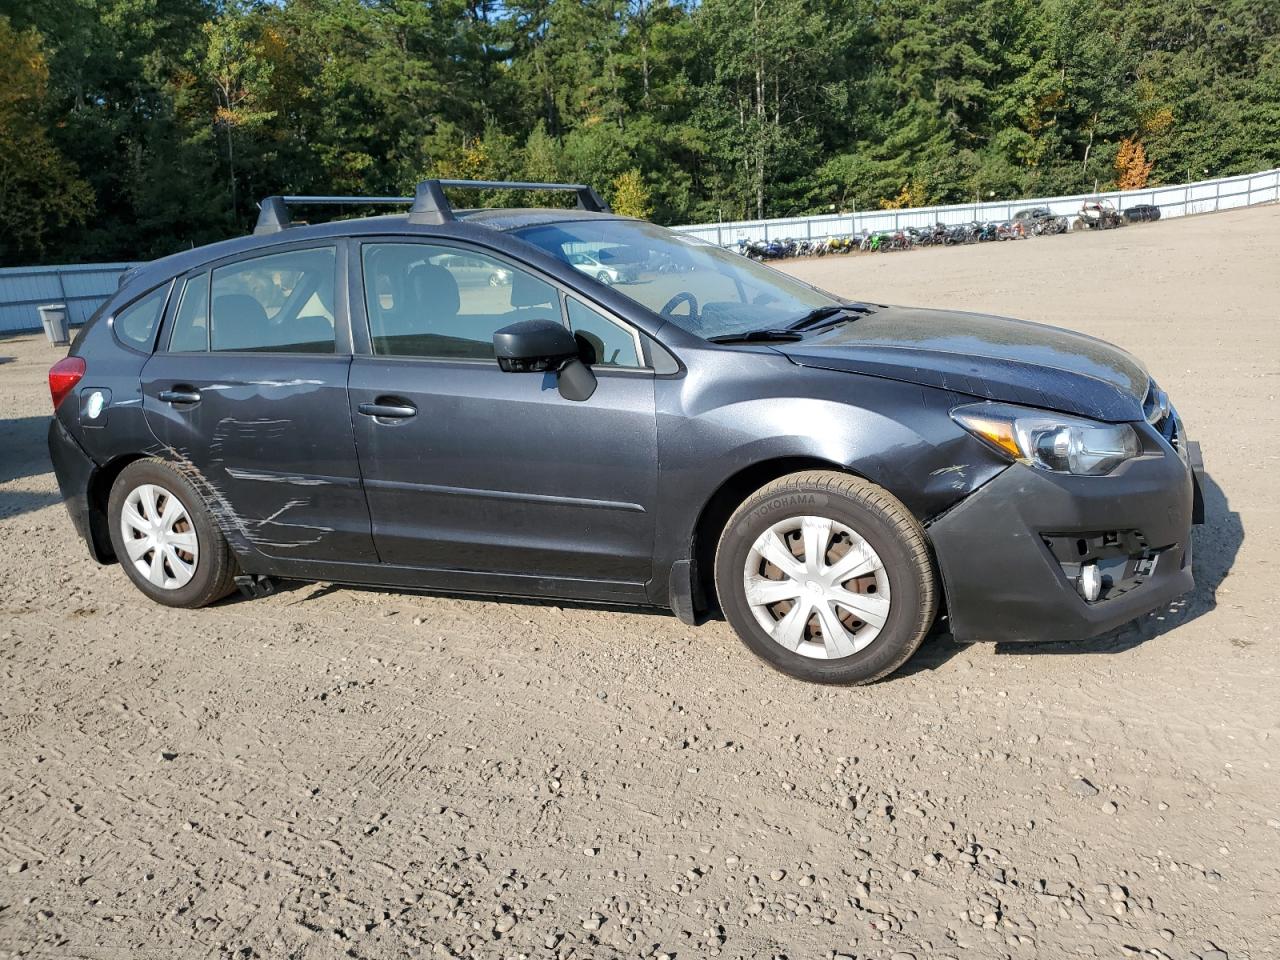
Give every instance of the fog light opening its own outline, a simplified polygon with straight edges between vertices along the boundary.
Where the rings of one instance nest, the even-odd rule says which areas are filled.
[[[1082,565],[1076,583],[1079,594],[1088,602],[1095,602],[1100,596],[1103,585],[1103,578],[1096,562],[1091,562]]]

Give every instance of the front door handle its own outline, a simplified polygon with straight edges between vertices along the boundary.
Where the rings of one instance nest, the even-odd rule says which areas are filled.
[[[397,398],[387,398],[383,397],[373,402],[363,402],[359,404],[358,410],[362,415],[382,419],[407,419],[416,415],[417,411],[416,406]]]
[[[177,387],[173,389],[160,391],[157,398],[161,401],[177,405],[188,405],[198,403],[201,399],[200,391],[189,387]]]

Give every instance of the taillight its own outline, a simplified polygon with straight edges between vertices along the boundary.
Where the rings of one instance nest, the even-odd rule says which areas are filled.
[[[48,383],[55,411],[64,399],[75,387],[82,378],[86,370],[86,363],[81,357],[73,356],[68,356],[54,364],[49,370]]]

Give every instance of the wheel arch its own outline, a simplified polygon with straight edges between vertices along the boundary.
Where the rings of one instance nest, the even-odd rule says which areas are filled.
[[[122,471],[132,463],[148,458],[147,453],[131,452],[114,457],[91,474],[87,491],[89,511],[90,545],[95,561],[104,564],[118,563],[110,537],[108,503],[113,485]]]
[[[690,565],[687,584],[678,585],[690,593],[691,616],[683,617],[676,594],[677,579],[684,575],[673,568],[671,579],[672,607],[690,624],[721,613],[714,580],[715,550],[725,525],[735,510],[754,492],[769,483],[789,474],[810,470],[823,470],[841,473],[883,486],[881,480],[849,465],[810,455],[792,455],[767,458],[744,467],[723,481],[702,506],[693,528],[689,550]],[[938,619],[946,618],[948,610],[947,588],[925,523],[925,543],[937,576],[936,586]]]
[[[702,506],[693,527],[689,555],[692,560],[693,609],[698,616],[720,612],[714,581],[714,556],[720,535],[733,512],[753,493],[769,483],[789,474],[809,470],[830,470],[875,481],[844,465],[820,457],[805,455],[775,457],[759,461],[742,468],[721,483]]]

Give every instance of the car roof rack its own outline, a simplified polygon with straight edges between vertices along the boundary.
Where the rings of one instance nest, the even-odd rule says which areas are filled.
[[[578,209],[609,214],[611,210],[594,188],[586,185],[505,181],[488,181],[445,179],[429,179],[419,182],[414,197],[289,195],[267,197],[259,203],[260,214],[253,232],[257,235],[277,233],[293,225],[289,210],[289,206],[318,205],[411,205],[408,217],[409,223],[440,224],[455,220],[454,211],[444,193],[444,188],[502,190],[574,192]]]

